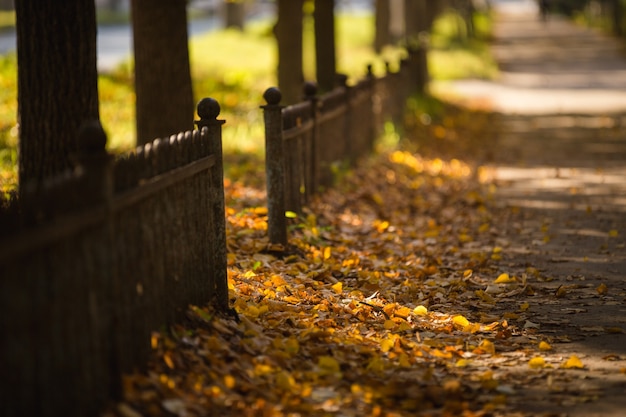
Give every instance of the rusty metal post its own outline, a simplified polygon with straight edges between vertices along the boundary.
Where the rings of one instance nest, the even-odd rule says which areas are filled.
[[[226,121],[217,119],[221,109],[217,101],[211,98],[204,98],[197,104],[197,112],[200,120],[195,122],[199,130],[207,129],[209,140],[206,144],[210,155],[215,155],[215,163],[211,169],[211,177],[210,200],[209,205],[214,224],[214,232],[210,239],[212,250],[211,256],[212,260],[215,297],[216,306],[226,312],[229,307],[227,272],[227,256],[225,222],[224,184],[223,169],[222,146],[222,126]]]
[[[268,207],[268,233],[270,243],[286,246],[288,241],[287,234],[287,225],[285,213],[285,192],[283,134],[282,106],[279,104],[282,98],[281,92],[274,86],[265,91],[263,97],[267,104],[262,106],[264,114],[266,157],[266,183]]]

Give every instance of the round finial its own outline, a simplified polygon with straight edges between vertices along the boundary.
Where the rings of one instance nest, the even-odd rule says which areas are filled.
[[[279,89],[275,87],[270,87],[264,92],[263,97],[265,101],[266,101],[268,105],[278,105],[282,99],[282,95]]]
[[[202,98],[197,105],[197,110],[198,116],[202,119],[216,119],[220,113],[221,109],[219,103],[215,99],[211,98]]]
[[[316,83],[311,81],[307,81],[309,82],[305,82],[303,89],[305,97],[313,97],[317,94],[318,88]]]
[[[83,152],[95,153],[105,151],[107,139],[106,134],[103,129],[101,123],[97,120],[90,120],[82,123],[79,130],[78,141],[78,149]]]

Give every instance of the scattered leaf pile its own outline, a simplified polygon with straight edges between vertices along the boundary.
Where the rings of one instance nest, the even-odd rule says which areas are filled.
[[[516,410],[510,399],[549,374],[549,386],[557,393],[571,377],[571,373],[585,368],[584,357],[559,355],[551,345],[556,341],[539,332],[539,325],[530,320],[539,272],[532,267],[522,272],[509,269],[501,260],[506,250],[490,207],[494,186],[478,182],[476,170],[459,160],[428,159],[411,152],[400,150],[372,157],[333,188],[321,194],[291,226],[289,248],[270,246],[267,239],[267,214],[262,186],[250,188],[251,181],[227,181],[228,257],[231,300],[238,317],[222,315],[205,306],[191,307],[186,322],[173,326],[168,333],[155,333],[152,339],[153,354],[148,371],[125,376],[123,400],[104,413],[108,416],[320,416],[509,415]],[[597,287],[598,297],[606,289]]]

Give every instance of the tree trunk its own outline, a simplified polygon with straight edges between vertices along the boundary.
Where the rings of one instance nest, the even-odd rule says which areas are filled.
[[[186,7],[186,0],[132,0],[133,40],[134,38],[137,139],[138,145],[193,128],[194,106],[189,58]]]
[[[278,83],[283,97],[282,104],[291,104],[296,103],[302,100],[303,76],[303,66],[302,62],[303,50],[303,40],[302,36],[303,26],[303,0],[277,0],[278,12],[278,17],[276,25],[274,29],[278,48]]]
[[[376,53],[380,53],[385,46],[391,43],[390,28],[390,5],[388,0],[375,0],[375,33],[374,48]]]
[[[424,35],[428,33],[430,29],[427,16],[427,0],[405,0],[405,4],[406,16],[405,14],[406,41],[409,51],[409,58],[410,70],[414,92],[421,94],[425,93],[429,77],[428,71],[427,54],[428,46]]]
[[[622,22],[623,16],[623,7],[620,0],[611,0],[612,5],[611,9],[612,13],[612,23],[613,33],[620,38],[623,34],[623,26]]]
[[[96,27],[95,6],[93,0],[78,0],[61,2],[54,0],[20,0],[15,2],[18,64],[18,107],[20,131],[19,150],[19,182],[21,187],[32,181],[39,182],[71,167],[70,156],[77,148],[77,135],[80,124],[87,120],[99,120],[96,54]]]
[[[234,28],[240,30],[244,29],[245,13],[245,5],[242,1],[238,0],[226,0],[224,5],[225,9],[225,27],[230,28]]]
[[[334,0],[315,0],[314,17],[315,44],[316,54],[316,74],[318,86],[318,91],[323,92],[329,91],[334,88],[336,80],[335,26],[334,17]]]
[[[404,37],[405,31],[405,0],[388,0],[389,4],[390,12],[390,24],[389,28],[391,37],[393,42],[401,41]]]

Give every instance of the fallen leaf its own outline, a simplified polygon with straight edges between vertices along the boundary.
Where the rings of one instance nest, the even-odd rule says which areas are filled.
[[[570,357],[561,367],[565,369],[582,369],[585,367],[579,357],[575,355],[571,355]]]
[[[535,357],[528,361],[528,363],[529,367],[534,368],[544,368],[546,365],[545,359],[542,357]]]

